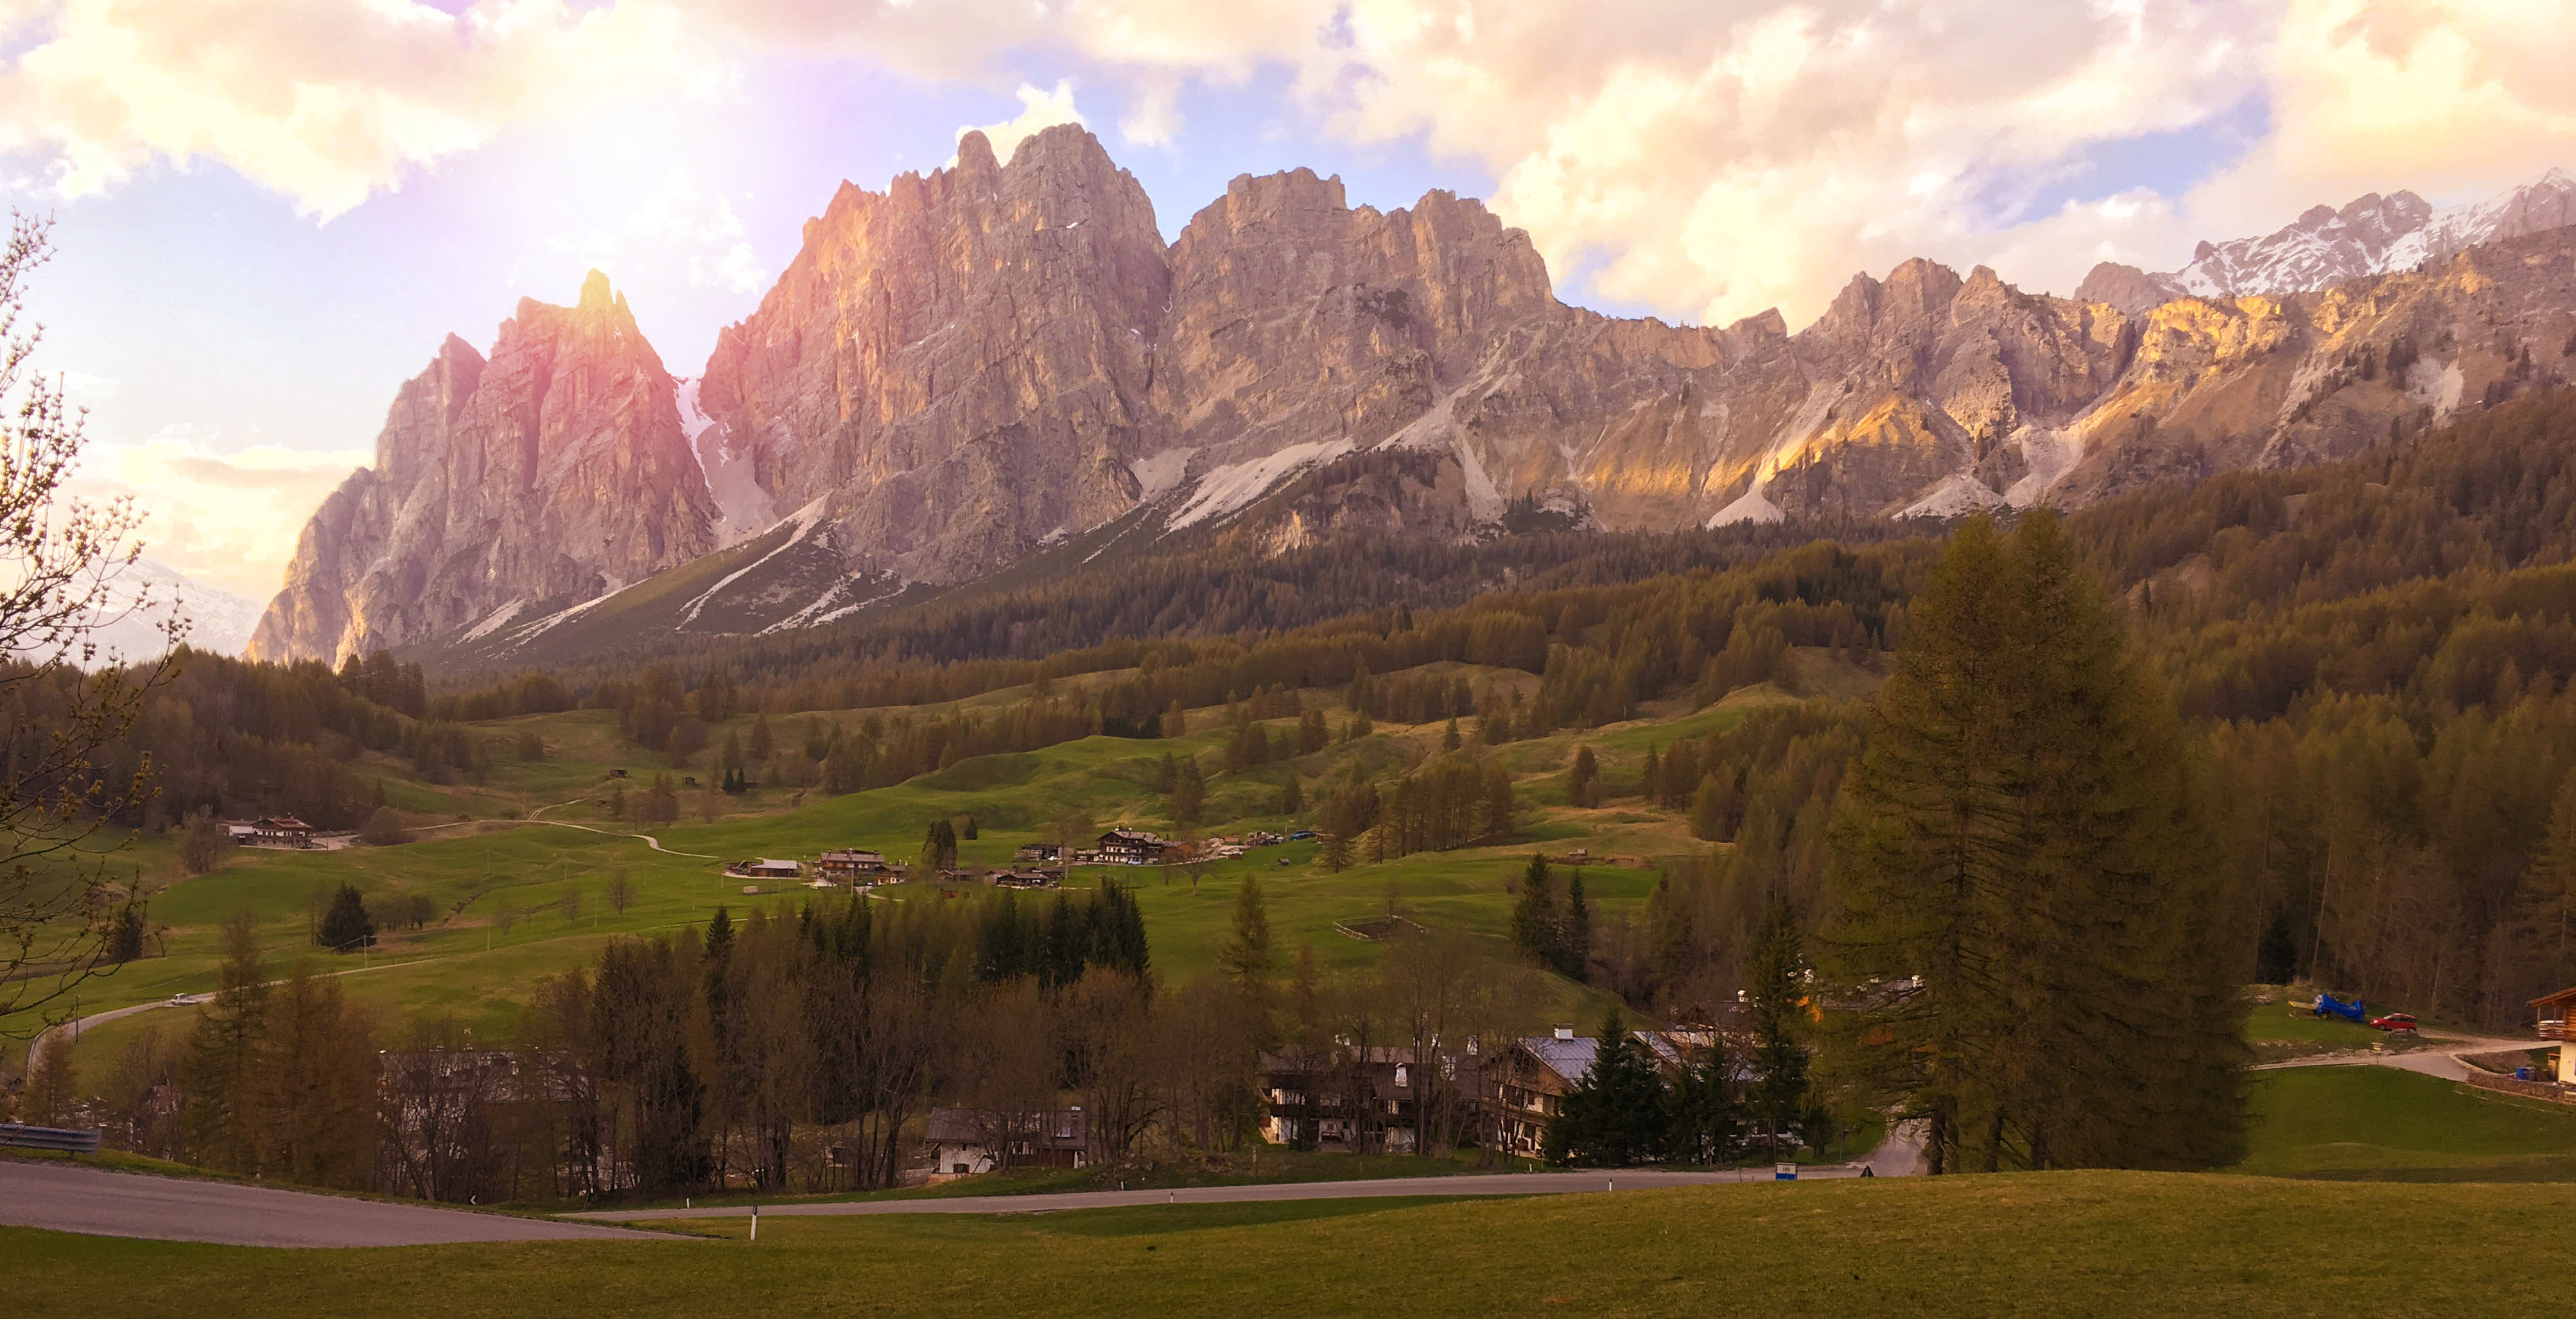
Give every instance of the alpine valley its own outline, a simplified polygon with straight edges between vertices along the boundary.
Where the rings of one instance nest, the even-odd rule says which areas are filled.
[[[1473,200],[1438,191],[1391,213],[1346,204],[1340,181],[1306,171],[1237,179],[1166,245],[1144,190],[1079,126],[1027,137],[1007,163],[970,132],[951,167],[870,192],[844,183],[754,314],[727,330],[695,376],[674,376],[597,272],[570,307],[523,300],[487,354],[453,336],[394,399],[375,453],[315,514],[249,648],[254,658],[336,660],[382,648],[464,664],[557,663],[637,645],[810,627],[965,585],[1223,545],[1260,558],[1361,534],[1468,543],[1534,529],[1650,532],[1762,522],[1946,517],[1991,507],[2076,506],[2155,482],[2328,461],[2569,377],[2576,365],[2576,181],[2559,172],[2484,204],[2438,212],[2409,192],[2315,209],[2275,235],[2215,244],[2169,275],[2103,264],[2068,298],[2024,293],[1981,266],[1964,275],[1923,259],[1854,279],[1815,323],[1793,333],[1776,311],[1718,328],[1614,318],[1561,303],[1529,239]]]

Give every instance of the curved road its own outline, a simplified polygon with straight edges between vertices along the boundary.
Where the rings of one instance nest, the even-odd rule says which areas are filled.
[[[74,1164],[0,1159],[0,1224],[88,1234],[277,1247],[349,1247],[572,1239],[685,1240],[671,1235],[597,1225],[297,1192],[259,1186],[122,1173]]]
[[[2433,1037],[2427,1047],[2405,1052],[2389,1053],[2352,1052],[2316,1055],[2254,1065],[2251,1070],[2276,1070],[2306,1067],[2362,1065],[2379,1066],[2407,1070],[2451,1081],[2465,1081],[2471,1068],[2458,1055],[2528,1050],[2546,1046],[2546,1040],[2493,1037]]]

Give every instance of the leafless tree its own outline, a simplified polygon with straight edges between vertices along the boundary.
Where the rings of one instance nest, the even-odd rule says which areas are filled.
[[[64,489],[83,447],[82,415],[32,365],[42,328],[23,322],[27,282],[50,256],[49,222],[17,215],[0,256],[0,741],[8,751],[0,760],[0,1022],[0,1033],[31,1034],[51,1023],[50,1009],[89,977],[110,971],[108,924],[99,918],[110,853],[124,844],[100,832],[110,818],[140,808],[152,793],[148,758],[128,775],[113,775],[99,764],[101,751],[132,727],[150,690],[168,677],[167,655],[134,668],[114,665],[95,640],[99,628],[129,614],[157,608],[150,600],[119,606],[114,580],[140,556],[139,515],[122,499],[99,506],[70,497]],[[174,650],[187,630],[173,608],[159,625]]]

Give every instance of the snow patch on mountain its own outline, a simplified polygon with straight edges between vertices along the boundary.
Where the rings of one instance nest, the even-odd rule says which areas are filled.
[[[1353,446],[1348,440],[1330,440],[1289,446],[1259,459],[1219,467],[1203,475],[1191,496],[1167,521],[1167,529],[1175,531],[1239,511],[1300,470],[1350,453]]]
[[[1952,474],[1939,481],[1897,516],[1904,518],[1951,518],[2004,506],[2007,499],[1966,474]]]
[[[2167,297],[2196,296],[2215,298],[2314,291],[2351,278],[2407,271],[2481,244],[2528,235],[2576,223],[2576,176],[2554,167],[2537,181],[2506,190],[2484,201],[2437,209],[2412,192],[2363,195],[2340,209],[2319,205],[2272,234],[2199,245],[2190,264],[2170,274],[2145,275],[2106,263],[2085,281],[2097,297],[2115,286],[2106,271],[2143,283]]]
[[[730,546],[777,523],[778,519],[771,496],[757,484],[748,447],[738,454],[728,445],[729,433],[699,406],[700,378],[690,378],[677,381],[674,398],[686,443],[720,515],[714,530],[718,548]]]
[[[1140,485],[1139,502],[1151,502],[1178,487],[1184,479],[1189,461],[1199,450],[1184,446],[1170,449],[1132,461],[1130,469]]]
[[[87,663],[101,667],[120,662],[144,662],[159,658],[170,649],[165,625],[174,615],[188,624],[183,643],[196,650],[236,657],[246,648],[263,612],[263,605],[198,581],[155,560],[139,559],[114,571],[105,581],[100,605],[86,617],[84,642],[93,648]],[[66,657],[77,664],[84,658],[77,649]],[[41,660],[50,657],[29,655],[22,658]]]

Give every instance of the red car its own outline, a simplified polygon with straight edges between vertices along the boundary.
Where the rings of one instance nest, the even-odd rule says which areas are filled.
[[[2379,1030],[2393,1032],[2413,1032],[2417,1030],[2416,1020],[2411,1014],[2401,1013],[2391,1013],[2371,1020],[2370,1025]]]

